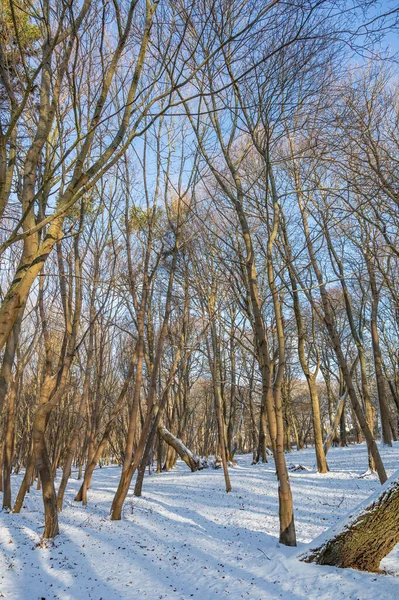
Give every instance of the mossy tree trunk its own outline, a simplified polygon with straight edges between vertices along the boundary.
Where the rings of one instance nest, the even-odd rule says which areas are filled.
[[[349,516],[348,520],[331,538],[312,549],[301,559],[307,562],[314,562],[321,565],[329,565],[344,568],[353,568],[364,571],[378,572],[381,561],[394,547],[399,541],[399,470],[378,493],[370,498],[353,514]]]

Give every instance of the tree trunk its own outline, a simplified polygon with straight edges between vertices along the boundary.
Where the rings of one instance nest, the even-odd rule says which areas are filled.
[[[83,482],[74,500],[77,501],[82,501],[83,506],[87,504],[87,491],[90,486],[93,473],[98,462],[107,443],[112,430],[115,424],[116,418],[122,408],[125,397],[127,393],[129,384],[133,376],[134,370],[134,365],[136,361],[136,353],[134,351],[130,364],[128,373],[111,414],[100,441],[95,451],[89,452],[88,463],[86,466]]]
[[[14,444],[15,422],[16,401],[18,382],[18,367],[14,382],[12,379],[12,370],[20,333],[22,319],[25,305],[23,305],[17,320],[8,338],[5,349],[0,374],[0,414],[4,412],[3,409],[7,394],[9,392],[8,402],[5,420],[5,429],[3,433],[4,439],[4,448],[2,439],[0,442],[2,445],[2,465],[0,462],[0,480],[3,485],[3,508],[7,508],[11,509],[11,481],[10,477],[11,473]]]
[[[33,453],[32,453],[29,459],[26,469],[24,477],[19,490],[17,496],[13,511],[15,513],[19,513],[21,510],[25,496],[29,489],[31,482],[35,466],[35,463]]]
[[[399,541],[399,471],[397,471],[391,479],[374,495],[356,509],[346,522],[334,529],[331,537],[326,541],[319,538],[322,542],[301,558],[306,562],[315,562],[321,565],[329,565],[344,568],[354,568],[359,570],[376,572],[379,568],[380,562],[394,547]]]
[[[163,448],[162,439],[158,432],[157,439],[157,474],[161,473],[162,471],[162,460]]]
[[[6,419],[6,424],[4,440],[3,471],[3,509],[7,509],[11,510],[11,474],[14,446],[16,403],[17,390],[18,386],[18,381],[14,381],[11,386],[8,396]]]
[[[363,341],[363,337],[359,328],[356,324],[353,312],[351,299],[344,274],[344,267],[335,250],[331,238],[327,224],[325,225],[325,233],[328,246],[331,256],[335,259],[338,269],[337,275],[339,275],[344,296],[346,311],[352,335],[356,345],[358,353],[358,358],[360,363],[361,383],[362,396],[364,401],[366,422],[372,434],[374,431],[374,410],[371,399],[368,380],[367,371],[366,360]],[[369,444],[368,446],[368,455],[369,469],[375,472],[375,463]],[[351,370],[352,373],[356,364],[356,361]]]
[[[224,431],[225,427],[224,417],[222,407],[223,401],[221,385],[220,368],[220,354],[219,341],[216,328],[214,313],[214,296],[212,296],[209,309],[211,334],[213,351],[212,364],[212,376],[214,392],[215,408],[217,421],[218,439],[224,474],[226,493],[230,492],[232,488],[229,475],[227,461],[227,456]],[[208,354],[210,358],[210,351],[208,346]]]
[[[91,372],[93,364],[94,342],[94,337],[93,324],[90,326],[89,342],[87,354],[86,370],[82,393],[79,405],[78,412],[67,451],[63,467],[63,473],[57,496],[57,510],[62,511],[64,495],[71,472],[72,464],[77,448],[79,434],[84,424],[84,420],[86,405],[89,394]],[[93,323],[94,317],[93,310],[91,316],[91,322]],[[53,468],[57,468],[55,464]]]
[[[203,468],[201,462],[200,458],[192,453],[183,443],[183,442],[168,431],[165,426],[161,425],[158,428],[158,432],[163,441],[172,447],[191,470],[193,472],[199,470]]]
[[[314,439],[317,467],[318,473],[327,473],[329,470],[323,445],[323,440],[321,424],[320,406],[317,388],[316,379],[310,375],[307,375],[307,379],[311,401],[312,411],[312,416]]]
[[[35,464],[41,481],[45,518],[45,524],[43,536],[44,539],[52,538],[59,534],[58,519],[58,515],[55,489],[51,466],[44,438],[47,421],[47,415],[43,407],[39,407],[37,411],[34,419],[32,435]]]
[[[142,455],[141,461],[137,471],[137,476],[134,490],[134,494],[136,497],[140,497],[142,493],[142,488],[144,480],[145,472],[147,465],[149,466],[149,475],[150,473],[150,458],[157,430],[158,418],[159,411],[156,415],[149,434],[147,439],[144,451]]]
[[[172,308],[172,294],[176,264],[178,253],[178,242],[176,238],[175,246],[172,252],[173,258],[171,264],[163,318],[158,340],[149,386],[147,402],[147,414],[133,461],[131,456],[128,470],[124,467],[113,501],[111,512],[111,520],[121,520],[123,504],[128,493],[133,474],[138,467],[142,456],[150,427],[153,413],[158,375],[161,361],[163,354],[165,341],[169,319]]]
[[[303,206],[300,193],[298,193],[298,201],[301,212],[307,244],[308,254],[318,282],[323,310],[324,321],[341,370],[344,382],[355,413],[367,444],[368,449],[373,458],[378,476],[382,485],[387,479],[385,469],[375,440],[364,415],[353,384],[352,376],[343,351],[339,334],[336,325],[330,302],[329,296],[323,276],[318,264],[315,253],[309,230],[307,215],[306,211]],[[314,305],[314,300],[309,295],[309,299]]]
[[[255,462],[258,463],[261,459],[263,464],[268,462],[267,455],[267,422],[266,403],[266,399],[262,399],[259,419],[259,433],[258,448]]]
[[[336,410],[334,419],[332,424],[331,429],[325,441],[324,446],[324,451],[325,455],[326,455],[335,437],[338,426],[341,420],[341,416],[343,412],[347,393],[346,392],[339,398]]]
[[[321,473],[327,473],[329,470],[323,446],[323,440],[320,407],[316,381],[320,363],[319,356],[317,354],[317,367],[312,374],[309,364],[309,356],[306,358],[305,345],[306,332],[303,321],[299,297],[298,285],[293,267],[293,260],[291,248],[285,226],[283,221],[282,226],[288,262],[288,267],[292,290],[295,317],[297,326],[298,336],[298,355],[302,369],[307,381],[311,401],[312,419],[317,469]]]
[[[383,369],[383,364],[377,323],[379,302],[379,292],[371,259],[367,252],[365,256],[369,274],[372,299],[371,306],[370,326],[372,342],[374,362],[377,388],[377,394],[379,403],[381,422],[381,435],[383,444],[392,446],[392,435],[390,425],[389,409],[387,399]]]
[[[344,402],[343,408],[341,413],[340,424],[340,446],[342,447],[346,447],[348,446],[347,442],[346,425],[345,404]]]

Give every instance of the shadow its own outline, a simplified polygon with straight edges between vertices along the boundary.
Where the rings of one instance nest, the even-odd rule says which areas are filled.
[[[66,492],[64,509],[60,516],[60,536],[47,547],[36,546],[40,540],[42,517],[41,492],[32,489],[20,515],[0,515],[0,591],[7,600],[123,600],[127,599],[214,600],[221,598],[260,600],[330,598],[346,600],[399,597],[399,578],[324,567],[298,562],[298,552],[307,550],[305,544],[335,523],[380,485],[377,481],[357,479],[359,468],[367,459],[367,448],[361,446],[332,449],[329,454],[330,473],[323,475],[308,471],[290,474],[294,501],[299,548],[287,548],[278,544],[279,527],[277,493],[278,487],[273,463],[250,465],[251,456],[238,456],[238,467],[230,469],[233,491],[226,495],[222,471],[205,470],[193,473],[180,463],[172,472],[145,476],[142,498],[130,497],[125,504],[122,522],[110,522],[109,511],[121,470],[114,466],[95,470],[87,507],[73,501],[81,482],[71,478]],[[295,461],[314,468],[314,451],[309,449],[295,454]],[[387,470],[393,470],[397,461],[399,444],[390,451],[382,451]],[[394,569],[395,550],[385,567]]]

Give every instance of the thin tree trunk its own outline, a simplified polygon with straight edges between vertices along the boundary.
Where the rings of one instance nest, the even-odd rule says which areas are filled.
[[[140,463],[144,449],[152,418],[153,413],[157,382],[160,363],[163,352],[171,310],[172,293],[178,250],[177,239],[173,251],[173,257],[169,277],[168,287],[166,295],[165,310],[161,330],[159,336],[150,382],[147,403],[147,414],[133,461],[130,464],[129,469],[122,471],[121,477],[113,501],[111,512],[111,520],[120,520],[122,515],[122,507],[128,492],[133,475]]]
[[[352,377],[341,346],[339,334],[336,328],[328,293],[316,257],[310,235],[306,210],[303,205],[299,184],[298,182],[298,191],[297,195],[306,237],[309,257],[318,282],[321,297],[325,323],[329,334],[332,345],[336,354],[350,400],[366,441],[368,449],[373,457],[378,475],[381,483],[385,483],[387,479],[385,469],[372,432],[369,427],[364,415],[354,387]],[[310,296],[310,302],[315,303]]]
[[[326,455],[334,439],[339,425],[341,420],[341,416],[343,412],[347,393],[345,392],[341,397],[340,395],[337,405],[331,429],[324,443],[324,452]]]
[[[93,327],[91,324],[91,329],[89,337],[89,342],[85,376],[81,398],[79,404],[78,412],[75,425],[73,429],[63,467],[63,472],[57,496],[57,507],[58,511],[62,511],[64,495],[67,486],[71,471],[73,459],[75,455],[77,447],[79,434],[84,423],[84,419],[87,401],[89,395],[90,379],[93,362],[93,354],[94,350],[93,345]]]
[[[24,500],[25,496],[29,489],[34,471],[35,467],[35,462],[34,457],[32,452],[30,456],[29,461],[27,465],[24,477],[19,489],[16,500],[13,510],[14,513],[19,513],[23,505]]]
[[[16,379],[10,387],[7,403],[6,422],[4,441],[3,468],[3,509],[11,510],[12,506],[11,491],[11,474],[13,457],[15,428],[16,405],[16,401],[18,386],[18,379]]]
[[[136,353],[134,351],[130,364],[128,373],[111,414],[100,441],[98,445],[86,467],[83,481],[79,490],[74,500],[78,502],[82,501],[83,506],[87,504],[87,491],[90,487],[92,476],[96,466],[100,459],[111,434],[117,416],[121,410],[134,372],[134,365],[136,361]]]
[[[382,441],[385,445],[392,446],[392,436],[390,424],[389,410],[387,400],[384,377],[382,357],[377,323],[379,300],[379,295],[373,267],[369,255],[366,258],[368,268],[372,294],[370,326],[371,332],[373,351],[375,372],[376,376],[377,390],[380,412]]]
[[[316,379],[320,364],[319,355],[317,355],[317,359],[318,363],[314,373],[311,372],[309,365],[309,358],[306,360],[305,347],[305,340],[306,334],[303,322],[299,297],[298,286],[293,267],[293,258],[284,221],[282,220],[282,226],[287,257],[289,275],[291,284],[295,316],[298,334],[298,355],[302,369],[307,381],[311,402],[313,428],[317,468],[318,472],[326,474],[329,470],[323,446],[323,440],[319,399],[317,389]]]
[[[51,465],[46,446],[44,437],[48,416],[43,405],[37,411],[34,420],[32,433],[34,458],[36,467],[41,480],[45,522],[43,538],[46,539],[55,537],[59,532],[57,504],[56,499],[56,495],[52,473]]]
[[[340,260],[332,242],[327,224],[325,224],[325,233],[329,251],[337,266],[336,272],[340,279],[342,289],[344,297],[346,311],[352,335],[357,348],[360,365],[362,392],[365,408],[366,421],[372,435],[374,431],[374,410],[371,399],[367,375],[366,360],[362,337],[356,326],[352,308],[352,304],[344,273],[344,267],[342,261]],[[368,460],[370,470],[375,471],[375,463],[369,445],[368,447]]]
[[[215,311],[214,297],[213,294],[210,303],[208,313],[209,313],[211,334],[213,352],[212,361],[212,376],[214,392],[215,408],[218,432],[218,439],[225,481],[225,487],[227,494],[232,489],[228,470],[226,444],[225,441],[225,425],[222,407],[223,402],[220,378],[220,352],[214,313]],[[210,356],[209,343],[208,345],[208,355]]]

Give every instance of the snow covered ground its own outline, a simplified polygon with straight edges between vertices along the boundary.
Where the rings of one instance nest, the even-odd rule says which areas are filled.
[[[87,508],[72,502],[80,482],[72,479],[67,490],[65,507],[60,517],[61,534],[51,546],[39,547],[42,521],[41,492],[32,490],[20,515],[0,514],[0,597],[9,600],[122,600],[129,599],[168,600],[261,599],[308,600],[387,600],[399,598],[399,545],[382,563],[390,575],[378,575],[307,564],[298,561],[296,556],[312,540],[336,522],[380,486],[375,478],[358,478],[366,470],[366,449],[363,445],[329,450],[328,458],[331,472],[320,476],[315,471],[314,451],[310,449],[287,455],[288,463],[305,465],[312,470],[291,473],[299,548],[287,548],[278,545],[277,485],[272,464],[251,466],[251,456],[238,456],[238,466],[230,470],[233,492],[225,494],[222,470],[209,469],[192,474],[181,462],[173,472],[146,477],[141,499],[128,497],[122,522],[110,522],[108,513],[119,475],[119,467],[109,467],[95,471]],[[381,450],[389,475],[399,466],[399,442],[393,448]],[[17,490],[19,476],[13,478],[13,491]]]

